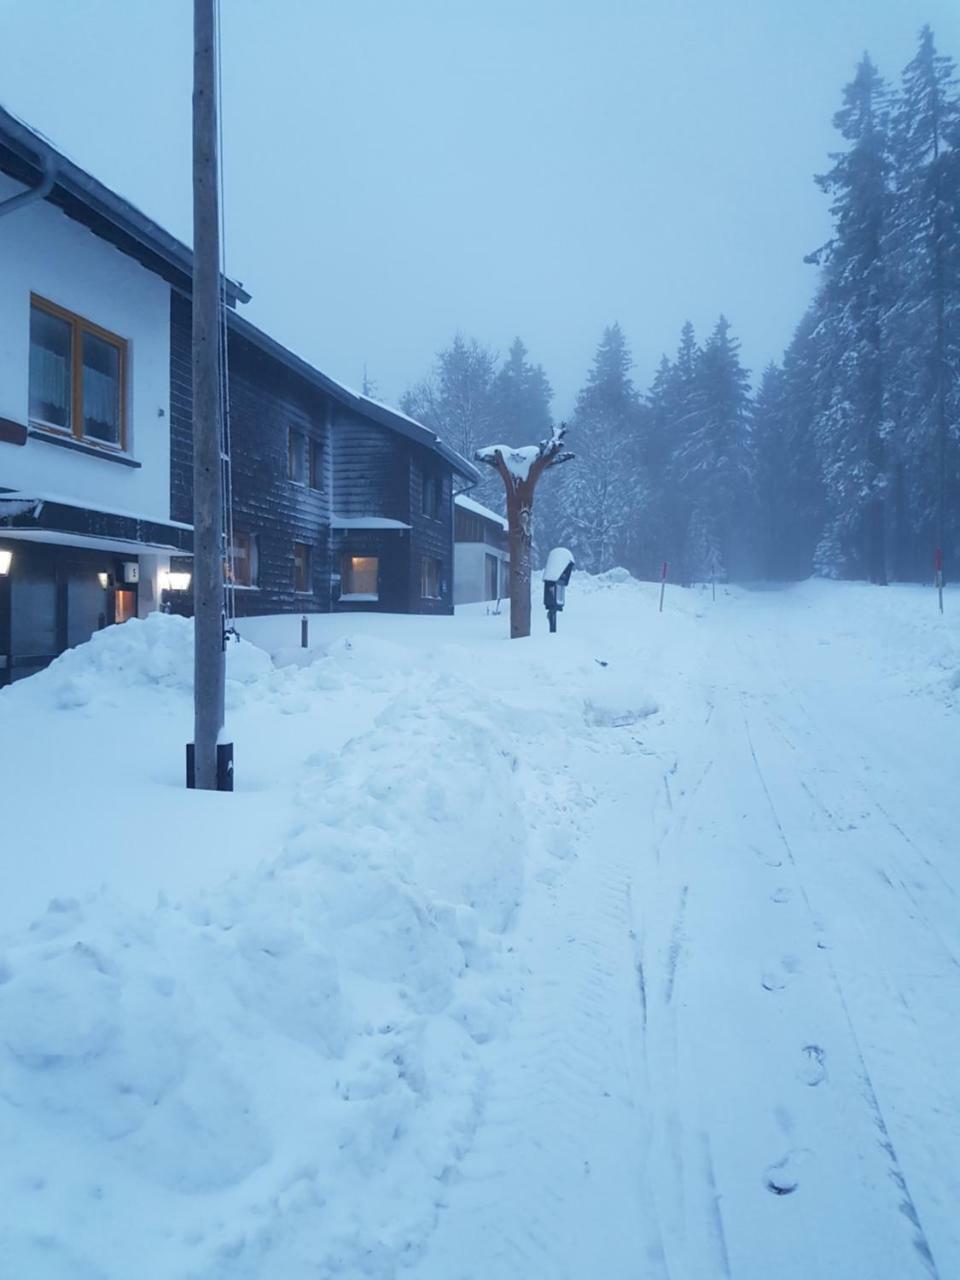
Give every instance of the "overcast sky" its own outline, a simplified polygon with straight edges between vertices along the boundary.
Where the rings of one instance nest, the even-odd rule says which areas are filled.
[[[826,200],[811,180],[836,144],[830,119],[865,47],[888,77],[898,77],[924,20],[931,22],[942,50],[960,58],[960,0],[400,0],[223,0],[227,266],[254,296],[244,314],[331,375],[357,386],[366,364],[383,397],[395,400],[458,328],[503,352],[517,333],[546,369],[565,413],[583,379],[604,324],[619,319],[630,341],[642,387],[688,316],[703,334],[722,309],[731,319],[753,370],[781,353],[811,293],[814,272],[801,259],[829,234]],[[0,0],[0,102],[184,240],[190,238],[190,120],[192,12],[191,0]]]

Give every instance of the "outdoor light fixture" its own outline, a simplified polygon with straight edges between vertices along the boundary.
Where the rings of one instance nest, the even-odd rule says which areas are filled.
[[[110,575],[105,572],[99,572],[97,576],[100,585],[105,591],[108,587],[110,582]]]
[[[159,576],[159,585],[161,590],[167,590],[177,592],[183,592],[189,590],[193,576],[188,572],[178,572],[167,570],[161,570]]]
[[[6,576],[9,572],[11,567],[13,554],[11,550],[0,550],[0,576]]]

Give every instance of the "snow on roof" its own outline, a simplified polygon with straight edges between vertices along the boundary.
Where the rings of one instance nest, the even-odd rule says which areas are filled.
[[[504,530],[508,530],[508,523],[506,519],[496,512],[465,495],[461,494],[454,498],[455,505],[474,514],[497,524]]]
[[[391,518],[371,516],[363,517],[341,517],[333,516],[330,521],[331,529],[346,530],[352,529],[383,530],[389,529],[398,530],[408,530],[412,528],[410,524]]]

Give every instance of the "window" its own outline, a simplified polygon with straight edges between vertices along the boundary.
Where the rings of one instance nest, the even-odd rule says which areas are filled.
[[[294,590],[299,594],[312,594],[312,549],[309,544],[301,542],[294,542]]]
[[[421,557],[421,599],[441,599],[441,576],[442,568],[441,561],[433,557]]]
[[[430,518],[439,519],[442,502],[442,477],[424,472],[422,479],[422,513]]]
[[[239,587],[258,587],[258,540],[257,535],[245,532],[235,531],[229,559],[229,571],[233,585]]]
[[[79,440],[115,449],[125,449],[126,343],[118,337],[65,310],[34,296],[31,300],[29,386],[29,414],[31,422],[46,429],[70,434]]]
[[[348,555],[343,557],[341,581],[341,599],[377,600],[379,596],[379,558],[375,556]]]
[[[309,465],[308,469],[309,481],[309,487],[314,490],[324,490],[324,458],[323,447],[320,441],[311,438],[308,442],[308,451]]]
[[[307,469],[306,438],[304,432],[290,428],[288,438],[288,476],[291,481],[302,485],[307,483]]]
[[[499,598],[499,563],[497,557],[489,554],[485,554],[485,600],[495,600]]]

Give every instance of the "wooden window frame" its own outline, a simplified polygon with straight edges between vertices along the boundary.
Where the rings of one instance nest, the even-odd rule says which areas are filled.
[[[295,540],[293,544],[294,568],[294,594],[300,596],[313,596],[315,593],[313,579],[313,545],[301,540]],[[307,584],[303,589],[297,586],[297,547],[305,548],[305,575]]]
[[[381,557],[379,553],[344,551],[341,558],[341,582],[340,599],[348,602],[355,601],[372,603],[380,600],[380,567]],[[376,562],[376,591],[371,593],[345,590],[345,587],[354,585],[352,575],[352,564],[353,560],[368,560]]]
[[[234,530],[233,544],[229,549],[230,554],[227,561],[229,580],[235,590],[259,590],[259,535],[251,530]],[[241,538],[247,541],[247,562],[250,581],[246,582],[238,581],[236,575],[236,559],[235,552],[238,548],[238,542]]]
[[[440,557],[422,554],[420,570],[420,600],[438,601],[443,599],[442,587],[443,583],[443,562]],[[426,591],[427,581],[427,564],[435,566],[436,589],[435,594],[430,594]]]
[[[438,521],[442,519],[443,495],[443,477],[437,472],[423,468],[422,473],[421,496],[421,514],[426,518]]]
[[[308,437],[306,432],[300,427],[288,426],[287,466],[287,476],[290,483],[306,488],[309,477]],[[294,458],[294,443],[295,437],[299,442],[299,455],[302,472],[301,478],[297,478],[294,472],[293,462]]]
[[[71,326],[71,388],[70,407],[71,425],[69,429],[30,418],[31,425],[50,434],[72,439],[90,448],[95,448],[114,453],[128,453],[127,377],[128,365],[128,342],[118,335],[51,301],[31,292],[30,306],[62,320]],[[83,398],[83,347],[82,338],[84,333],[88,333],[115,347],[118,352],[120,421],[119,426],[119,443],[115,444],[84,435]]]

